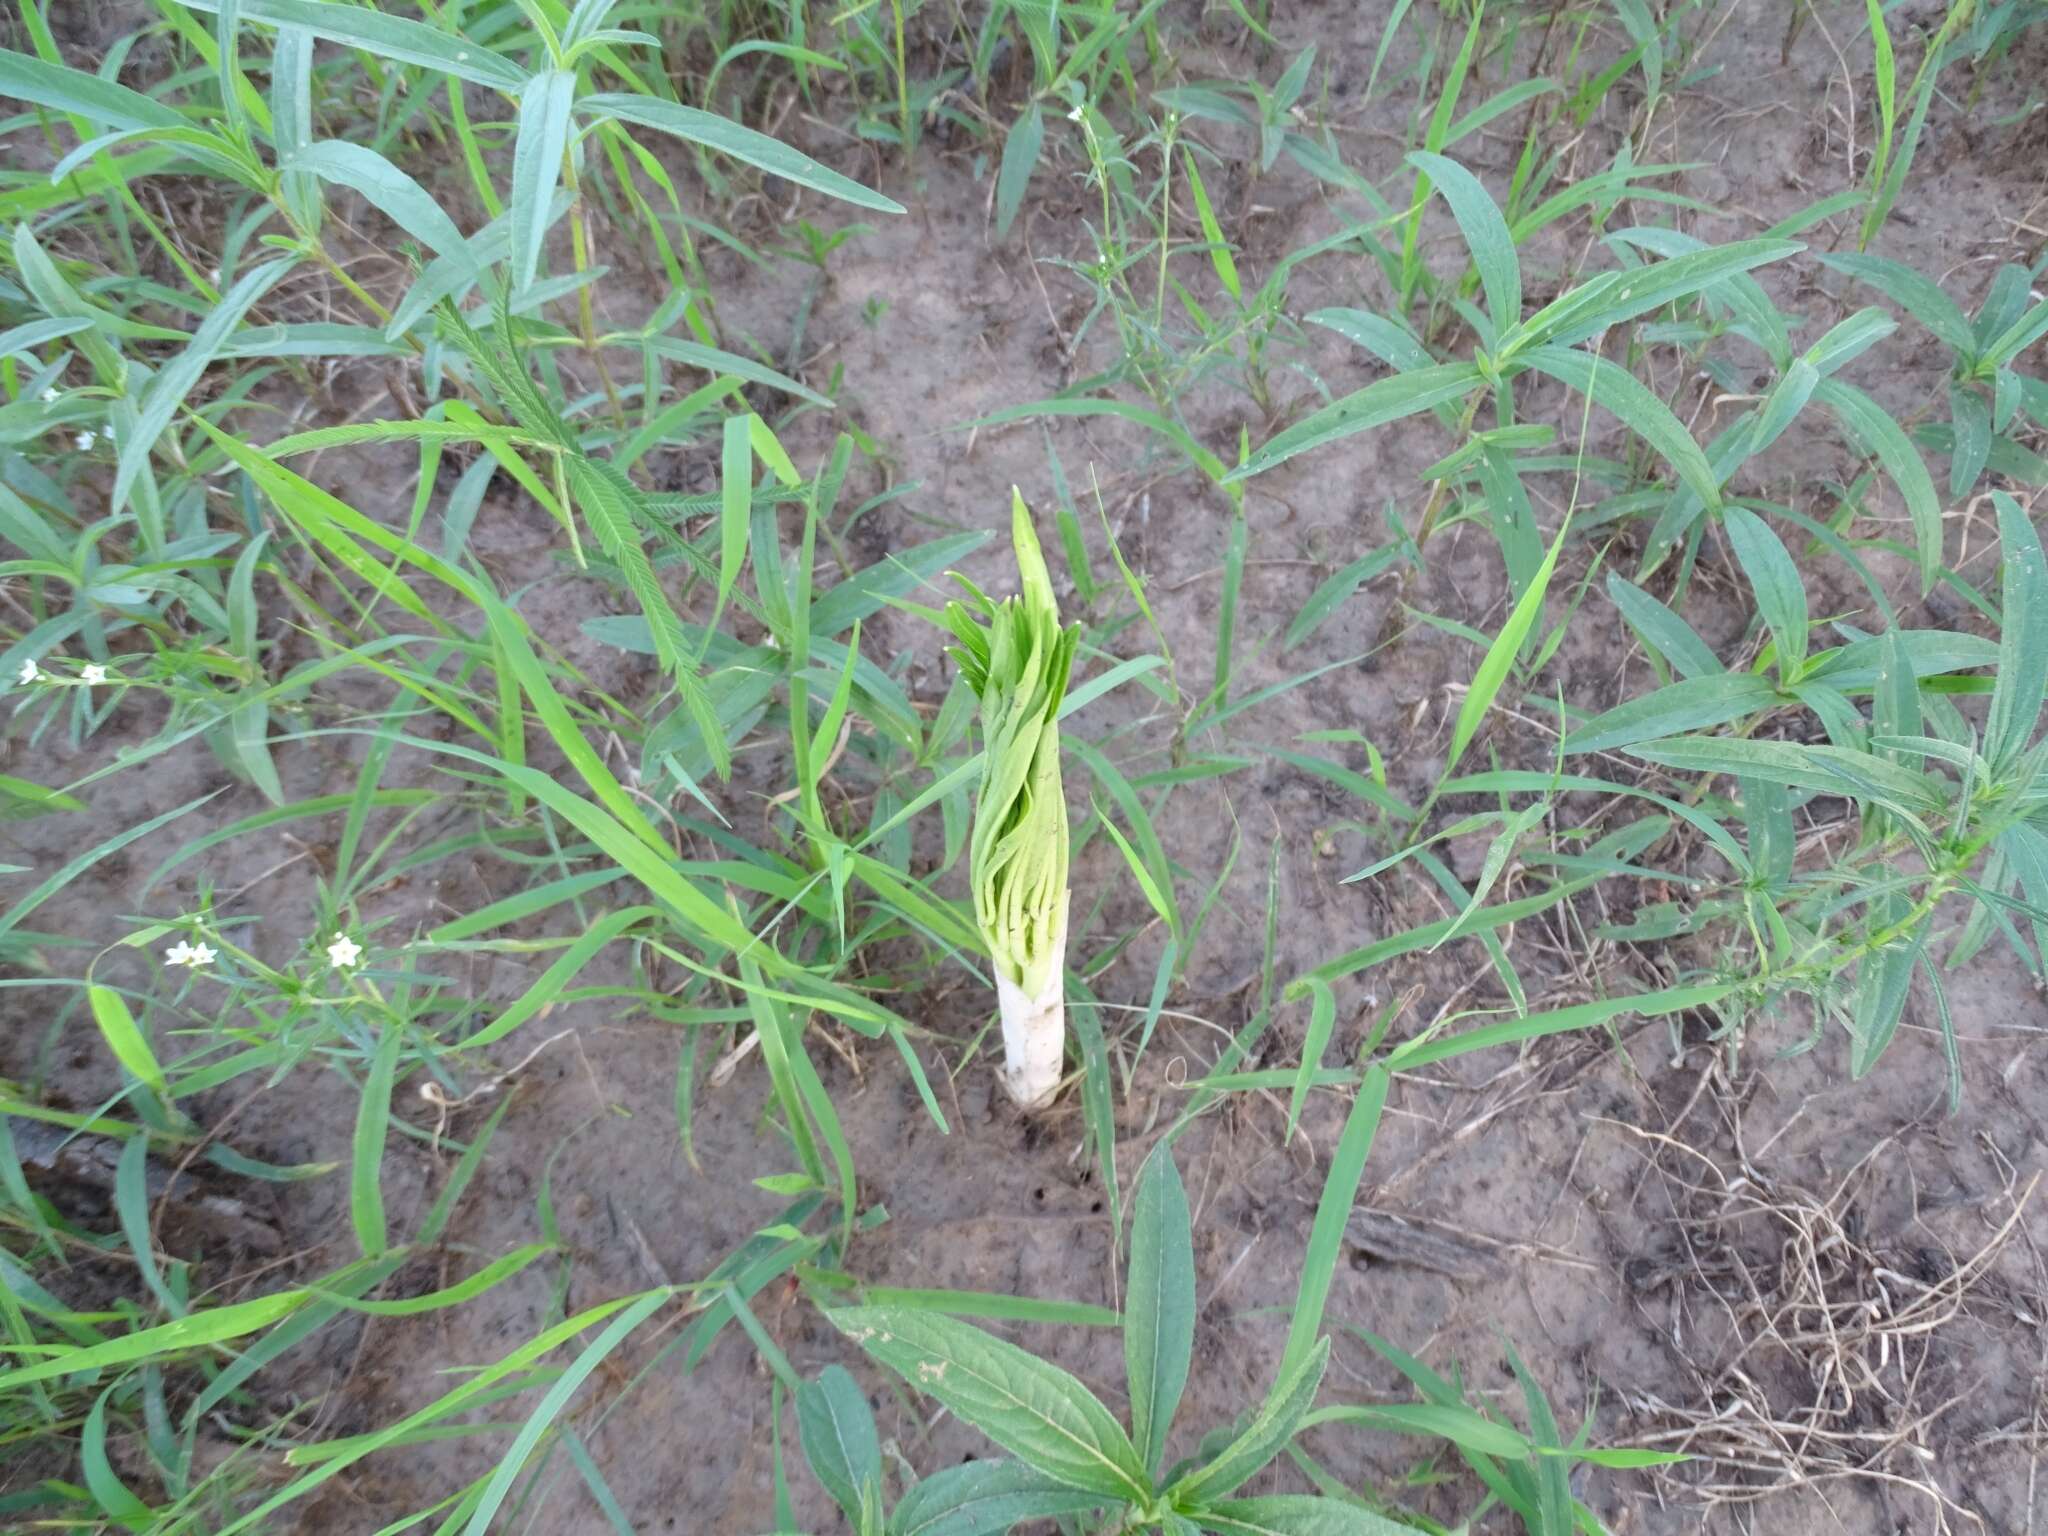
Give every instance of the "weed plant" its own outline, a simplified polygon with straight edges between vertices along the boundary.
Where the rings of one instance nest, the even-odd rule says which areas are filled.
[[[1084,1531],[1362,1533],[1432,1528],[1392,1490],[1347,1488],[1301,1441],[1311,1429],[1423,1434],[1456,1449],[1492,1508],[1545,1535],[1598,1527],[1570,1472],[1668,1461],[1566,1434],[1518,1355],[1523,1424],[1352,1320],[1331,1320],[1411,1382],[1419,1402],[1348,1402],[1326,1384],[1328,1296],[1368,1154],[1395,1077],[1457,1056],[1647,1017],[1805,1048],[1840,1030],[1853,1076],[1878,1068],[1921,976],[1962,1089],[1946,979],[1996,942],[2039,977],[2048,940],[2048,575],[2031,509],[2048,476],[2042,256],[2002,266],[1975,308],[1886,250],[1930,117],[2016,64],[2039,7],[1953,0],[1921,37],[1872,0],[1862,17],[1877,138],[1838,189],[1747,239],[1701,241],[1675,163],[1644,159],[1725,21],[1714,3],[1393,6],[1364,87],[1410,104],[1398,154],[1341,137],[1324,54],[1279,48],[1266,6],[1226,0],[1193,29],[1166,4],[551,0],[376,7],[329,0],[160,0],[86,56],[43,0],[18,0],[0,56],[0,225],[0,649],[12,759],[0,810],[40,852],[9,867],[0,931],[19,1080],[0,1082],[0,1415],[7,1521],[215,1536],[298,1528],[317,1493],[373,1456],[487,1438],[490,1468],[385,1529],[542,1528],[563,1462],[617,1530],[634,1529],[583,1438],[652,1369],[692,1370],[720,1336],[743,1335],[794,1407],[804,1463],[856,1531],[933,1535],[1045,1518]],[[963,135],[987,186],[991,239],[1026,239],[1031,196],[1077,196],[1087,229],[1052,258],[1087,297],[1064,390],[984,417],[1114,419],[1197,483],[1225,527],[1213,665],[1173,653],[1150,585],[1054,455],[1051,523],[1082,617],[1056,718],[1075,795],[1072,868],[1100,832],[1113,887],[1075,890],[1063,981],[1081,1126],[1120,1237],[1122,1307],[869,1284],[856,1239],[879,1222],[818,1052],[881,1041],[942,1133],[952,1078],[993,1069],[994,1017],[937,1028],[919,998],[990,974],[966,876],[982,757],[969,679],[931,700],[863,634],[987,541],[970,527],[855,560],[856,474],[889,451],[838,415],[840,386],[734,332],[713,285],[722,261],[768,262],[744,205],[801,206],[776,243],[825,274],[859,225],[902,217],[935,134]],[[483,1253],[447,1241],[558,1006],[628,1010],[676,1032],[675,1130],[691,1161],[703,1085],[758,1058],[769,1222],[707,1272],[576,1308],[545,1178],[535,1242]],[[1125,1195],[1116,1116],[1236,870],[1243,837],[1201,871],[1182,847],[1186,787],[1238,775],[1265,756],[1349,797],[1374,856],[1352,878],[1417,880],[1452,913],[1283,976],[1276,845],[1248,1018],[1178,1095]],[[1271,1390],[1236,1422],[1174,1437],[1194,1334],[1194,1255],[1174,1144],[1202,1115],[1255,1094],[1344,1103]],[[1255,712],[1357,657],[1247,687],[1256,660],[1290,657],[1387,575],[1398,588],[1385,645],[1423,624],[1474,642],[1441,773],[1417,796],[1357,731],[1268,743]],[[546,1321],[405,1415],[353,1435],[265,1407],[298,1348],[351,1320],[454,1312],[529,1270],[556,1276]],[[1346,438],[1391,427],[1439,442],[1420,485],[1374,487],[1358,544],[1282,629],[1257,636],[1242,591],[1267,487],[1340,464]],[[800,1374],[755,1311],[774,1283],[1013,1458],[892,1476],[868,1402],[844,1367]],[[242,1269],[230,1242],[168,1250],[161,1229],[193,1167],[248,1184],[345,1188],[348,1232],[294,1284]],[[1333,1066],[1342,988],[1399,958],[1472,940],[1506,1001],[1396,1039],[1391,1009]],[[340,1101],[352,1130],[331,1161],[279,1165],[238,1146],[239,1106],[275,1090]],[[1121,1330],[1128,1423],[1074,1377],[965,1320]],[[1310,177],[1341,216],[1338,233],[1269,260],[1246,250],[1240,192],[1279,176]],[[1490,533],[1506,616],[1486,633],[1424,605],[1446,529]],[[1652,685],[1597,712],[1565,701],[1547,670],[1574,632],[1637,647]],[[1542,913],[1577,935],[1590,985],[1567,1004],[1532,994],[1505,936]],[[1775,444],[1839,442],[1861,467],[1824,513],[1769,497]],[[552,529],[547,579],[506,580],[483,536],[509,497]],[[1887,405],[1899,310],[1949,361],[1933,399]],[[448,1171],[417,1220],[387,1197],[394,1138],[445,1153]],[[503,894],[427,917],[388,898],[460,867]],[[1717,651],[1687,612],[1709,579],[1740,594],[1743,639]],[[402,505],[323,487],[322,463],[403,465]],[[585,640],[652,663],[644,689],[616,697],[573,660]],[[131,786],[197,763],[212,788],[130,821]],[[1705,376],[1737,407],[1701,442],[1669,379]],[[250,909],[249,889],[288,870],[310,916],[292,931]],[[302,854],[224,890],[222,853],[283,836]],[[83,934],[79,909],[146,854],[131,911]],[[1312,365],[1323,333],[1356,345],[1371,382],[1341,390]],[[535,592],[568,582],[589,598],[578,636],[547,632]],[[1251,71],[1219,79],[1184,62],[1220,20]],[[1996,527],[1997,579],[1956,555],[1959,519]],[[509,1002],[449,979],[480,957],[519,969]],[[1591,169],[1557,145],[1611,118],[1619,148]],[[630,251],[662,280],[639,309],[612,270]],[[1222,394],[1242,423],[1211,442],[1191,405]],[[1157,941],[1151,976],[1122,1000],[1111,968]],[[1290,292],[1309,275],[1355,299],[1298,314]],[[1082,712],[1121,690],[1140,718],[1104,733]],[[54,1174],[101,1186],[107,1220],[81,1217]],[[1315,1494],[1244,1491],[1284,1457]],[[350,412],[330,386],[374,370],[386,393]],[[1460,880],[1440,845],[1484,834],[1478,877]],[[1506,134],[1514,168],[1490,190],[1481,136]],[[1261,1064],[1283,1017],[1301,1036],[1293,1065]],[[628,1341],[657,1339],[624,1389],[611,1381]],[[813,455],[793,426],[817,414],[839,430]],[[716,464],[713,490],[674,490],[684,463]],[[753,762],[780,777],[750,801],[732,783]],[[1962,619],[1918,622],[1932,593]]]

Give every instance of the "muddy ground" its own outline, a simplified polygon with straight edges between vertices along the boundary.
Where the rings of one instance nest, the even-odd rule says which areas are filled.
[[[1525,1357],[1570,1431],[1589,1414],[1593,1441],[1692,1450],[1704,1458],[1667,1474],[1581,1472],[1574,1488],[1616,1532],[1821,1531],[2033,1530],[2048,1284],[2024,1197],[2043,1166],[2046,1010],[2026,974],[1995,949],[1952,982],[1966,1097],[1952,1118],[1930,1000],[1916,993],[1898,1042],[1870,1081],[1850,1083],[1838,1038],[1793,1058],[1803,1018],[1759,1027],[1733,1055],[1659,1022],[1459,1060],[1398,1080],[1360,1192],[1360,1207],[1466,1243],[1455,1274],[1354,1244],[1331,1292],[1331,1400],[1403,1400],[1404,1385],[1352,1332],[1371,1329],[1521,1415],[1505,1345]],[[1228,507],[1136,433],[1089,422],[962,430],[975,416],[1049,395],[1092,366],[1066,349],[1088,295],[1053,259],[1079,256],[1092,200],[1070,161],[1038,178],[1011,240],[992,241],[975,146],[931,142],[906,169],[792,113],[785,130],[911,208],[839,250],[828,275],[711,257],[722,322],[816,384],[844,364],[843,406],[911,488],[855,530],[862,559],[951,528],[1004,528],[1010,484],[1050,507],[1047,430],[1075,487],[1094,482],[1190,682],[1207,684]],[[780,1208],[746,1181],[781,1165],[757,1061],[699,1099],[693,1168],[676,1136],[676,1030],[595,1003],[566,1006],[497,1049],[500,1068],[564,1030],[519,1076],[484,1173],[453,1223],[449,1264],[537,1239],[543,1174],[570,1257],[566,1306],[702,1276]],[[1001,1100],[987,1056],[958,1064],[989,1003],[959,986],[922,999],[923,1051],[953,1126],[939,1136],[890,1051],[813,1048],[853,1140],[866,1200],[889,1210],[846,1263],[866,1280],[1114,1303],[1109,1218],[1073,1099],[1031,1124]],[[1192,892],[1207,887],[1240,828],[1245,846],[1201,951],[1119,1109],[1118,1165],[1127,1177],[1255,1004],[1269,848],[1278,846],[1280,978],[1443,913],[1412,876],[1339,884],[1374,854],[1360,806],[1275,759],[1227,779],[1176,789],[1158,825]],[[1846,184],[1849,93],[1868,137],[1867,81],[1837,55],[1849,13],[1829,6],[1783,58],[1776,7],[1731,5],[1686,86],[1659,112],[1637,158],[1704,163],[1665,184],[1724,212],[1684,218],[1705,239],[1751,235]],[[1268,1384],[1343,1101],[1319,1094],[1290,1142],[1280,1099],[1236,1098],[1179,1143],[1194,1212],[1202,1323],[1178,1447],[1249,1406]],[[736,1331],[687,1375],[672,1357],[622,1397],[626,1378],[676,1335],[658,1321],[620,1353],[574,1420],[636,1530],[745,1534],[774,1526],[769,1377]],[[1435,779],[1473,650],[1426,626],[1366,661],[1395,597],[1383,580],[1284,658],[1271,642],[1240,658],[1240,692],[1338,663],[1240,720],[1224,750],[1354,729],[1380,746],[1395,790],[1417,800]],[[1987,81],[1973,115],[1938,107],[1906,197],[1880,244],[1974,306],[1997,263],[2038,250],[2044,190],[2039,129],[1985,126],[2019,106],[2048,56],[2039,45]],[[1387,497],[1412,521],[1425,497],[1417,473],[1451,445],[1425,417],[1323,449],[1253,483],[1241,634],[1275,637],[1327,572],[1384,540]],[[332,1435],[383,1425],[543,1327],[555,1271],[543,1264],[461,1310],[331,1329],[264,1390]],[[196,821],[90,873],[40,916],[97,947],[212,881],[282,954],[304,940],[317,855],[262,837],[221,849],[145,898],[139,882]],[[1315,42],[1348,163],[1379,179],[1398,163],[1406,101],[1358,103],[1387,5],[1276,5],[1280,55],[1189,25],[1188,75],[1274,78],[1297,47]],[[521,610],[602,686],[635,703],[656,685],[649,668],[580,634],[621,595],[558,573],[554,524],[498,487],[474,534],[501,585],[536,582]],[[854,1368],[908,1463],[926,1472],[985,1450],[977,1435],[905,1397],[780,1285],[755,1307],[799,1369]],[[1588,944],[1583,931],[1632,896],[1616,882],[1570,920],[1523,923],[1509,945],[1536,1007],[1659,980],[1688,956]],[[1211,194],[1255,279],[1280,256],[1363,216],[1285,161],[1261,178],[1211,124],[1208,139],[1240,157]],[[495,1440],[380,1455],[328,1486],[300,1529],[371,1531],[487,1468]],[[1504,1000],[1477,944],[1465,941],[1346,983],[1331,1060],[1354,1048],[1380,1005],[1406,997],[1403,1028]],[[1424,1442],[1324,1429],[1306,1443],[1331,1472],[1451,1523],[1478,1500],[1477,1484]],[[346,1157],[354,1103],[308,1072],[243,1104],[223,1094],[238,1148],[277,1163]],[[280,1255],[228,1290],[314,1278],[349,1255],[341,1178],[265,1194]],[[81,1103],[106,1087],[90,1032],[74,1016],[54,1027],[7,992],[0,1069]],[[1590,711],[1643,687],[1649,670],[1597,595],[1541,683]],[[1414,604],[1485,631],[1504,613],[1497,553],[1471,529],[1437,544]],[[226,782],[197,747],[96,789],[95,816],[125,825]],[[503,868],[449,867],[367,905],[398,936],[510,890]],[[1799,431],[1763,466],[1769,495],[1815,511],[1855,464],[1837,440]],[[401,518],[412,497],[409,454],[325,455],[311,473],[373,516]],[[1855,377],[1902,413],[1931,396],[1943,364],[1909,327]],[[13,745],[0,770],[61,782],[161,723],[140,699],[85,751]],[[1371,266],[1346,254],[1301,268],[1289,309],[1386,302]],[[1015,1329],[1120,1406],[1122,1371],[1113,1335]],[[417,1218],[449,1164],[419,1140],[394,1139],[385,1183],[394,1225]],[[936,703],[947,676],[931,634],[893,614],[870,627],[872,655],[906,655],[911,696]],[[333,737],[277,754],[293,795],[346,789],[354,750]],[[562,1456],[532,1528],[578,1536],[610,1527]],[[1810,263],[1768,278],[1780,303],[1825,325],[1858,303]],[[1272,429],[1220,380],[1187,407],[1212,448]],[[305,426],[390,410],[379,369],[343,367]],[[1097,844],[1076,867],[1076,893],[1117,886],[1100,937],[1143,919],[1116,853]],[[747,753],[721,802],[737,824],[791,780],[774,748]],[[608,320],[636,321],[659,292],[651,262],[617,241]],[[1144,1005],[1161,936],[1150,932],[1094,984],[1108,1005]],[[760,245],[792,211],[827,225],[843,215],[783,189],[731,216]],[[1316,331],[1302,357],[1339,391],[1375,376],[1363,355]],[[1517,115],[1462,147],[1489,185],[1503,186],[1519,144]],[[1869,1298],[1869,1327],[1820,1338],[1802,1301]],[[1670,374],[1662,391],[1704,439],[1717,411],[1707,383]],[[1622,97],[1585,129],[1581,167],[1605,166],[1628,125]],[[1506,723],[1485,741],[1511,766],[1547,766],[1547,738]],[[12,862],[46,864],[60,830],[49,822],[6,827]],[[525,973],[499,960],[458,979],[477,998],[517,996]],[[1294,1062],[1307,1008],[1282,1009],[1257,1061]],[[1126,691],[1077,718],[1084,736],[1132,723],[1144,702]],[[803,1529],[844,1526],[801,1471],[791,1490]],[[1744,615],[1733,603],[1696,619],[1724,655],[1740,647]],[[1584,228],[1524,259],[1550,276],[1584,255]],[[834,423],[813,415],[787,437],[801,463],[825,451]],[[715,447],[670,466],[683,490],[715,484]],[[262,804],[236,785],[200,814],[223,824]],[[1905,623],[1962,623],[1899,583]],[[1814,591],[1853,619],[1852,596],[1817,572]],[[1973,580],[1991,571],[1981,524],[1968,543]],[[1620,210],[1611,227],[1667,216],[1647,202]],[[1552,528],[1571,489],[1558,482],[1540,516]],[[423,766],[395,763],[388,783],[428,782]],[[1822,247],[1854,237],[1835,223],[1811,232]]]

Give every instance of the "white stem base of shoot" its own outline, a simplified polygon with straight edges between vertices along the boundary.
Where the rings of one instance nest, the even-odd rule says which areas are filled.
[[[1054,967],[1052,982],[1039,997],[1032,997],[998,970],[996,983],[1005,1053],[1004,1085],[1018,1106],[1031,1111],[1049,1106],[1057,1090],[1064,1067],[1064,1012],[1063,967]]]

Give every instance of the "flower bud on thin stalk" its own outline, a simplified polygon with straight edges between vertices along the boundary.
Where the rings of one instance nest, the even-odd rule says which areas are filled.
[[[996,603],[957,573],[970,598],[947,604],[944,620],[961,643],[949,649],[980,701],[985,760],[974,820],[969,866],[976,920],[995,972],[1005,1051],[1005,1086],[1021,1106],[1038,1109],[1051,1101],[1061,1077],[1064,1048],[1064,957],[1068,911],[1068,823],[1060,771],[1058,718],[1080,630],[1061,627],[1050,578],[1022,495],[1013,489],[1013,538],[1022,594]]]

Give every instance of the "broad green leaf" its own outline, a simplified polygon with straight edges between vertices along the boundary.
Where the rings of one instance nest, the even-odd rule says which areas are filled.
[[[1711,509],[1720,506],[1720,481],[1698,443],[1663,401],[1637,381],[1627,370],[1597,355],[1557,345],[1528,347],[1518,354],[1519,360],[1559,380],[1600,406],[1638,434],[1671,465],[1683,483]]]
[[[1878,289],[1912,316],[1963,359],[1973,359],[1978,349],[1967,318],[1936,282],[1910,267],[1889,259],[1858,252],[1817,253],[1815,258],[1825,265]]]
[[[1924,593],[1931,588],[1944,556],[1940,504],[1926,466],[1898,423],[1866,394],[1836,379],[1823,379],[1816,387],[1813,396],[1836,413],[1854,440],[1879,460],[1904,497],[1914,528]]]
[[[1830,375],[1896,330],[1896,323],[1883,310],[1867,308],[1853,313],[1823,334],[1805,354],[1806,359],[1820,375]]]
[[[1265,472],[1306,451],[1470,394],[1486,381],[1475,364],[1460,362],[1427,367],[1383,378],[1323,408],[1269,440],[1246,462],[1220,477],[1225,485]]]
[[[244,315],[296,265],[294,258],[283,258],[258,265],[244,274],[209,312],[184,349],[149,380],[137,401],[136,422],[121,441],[111,502],[115,508],[123,507],[159,436],[192,392],[203,373]]]
[[[577,101],[577,111],[601,119],[615,119],[655,129],[724,154],[795,183],[849,203],[887,213],[904,213],[904,206],[824,166],[791,146],[717,115],[653,97],[597,93]]]
[[[1405,373],[1432,366],[1433,360],[1428,351],[1409,329],[1393,319],[1371,311],[1345,308],[1331,308],[1311,312],[1305,317],[1309,322],[1332,330],[1365,348],[1397,371]]]
[[[1995,688],[1985,724],[1984,755],[1997,771],[2004,768],[2031,744],[2048,690],[2048,564],[2031,517],[2016,499],[2001,490],[1993,493],[2002,542],[2002,623]]]
[[[1953,444],[1951,456],[1950,495],[1957,498],[1967,497],[1973,489],[1989,458],[1993,435],[1991,413],[1981,395],[1967,385],[1951,382],[1948,391]]]
[[[1330,1343],[1326,1336],[1290,1371],[1283,1371],[1241,1434],[1211,1460],[1182,1478],[1168,1491],[1180,1508],[1199,1508],[1229,1494],[1266,1466],[1293,1437],[1301,1421],[1311,1409],[1328,1361]]]
[[[2048,300],[2042,300],[1987,343],[1979,362],[1979,367],[1987,371],[2009,364],[2043,335],[2048,335]]]
[[[1949,798],[1923,775],[1871,755],[1836,747],[1701,736],[1681,736],[1626,748],[1629,755],[1686,771],[1772,777],[1793,787],[1931,811]]]
[[[881,1452],[873,1415],[858,1385],[842,1367],[831,1364],[815,1379],[803,1382],[795,1394],[799,1431],[804,1457],[814,1476],[846,1514],[849,1522],[857,1531],[866,1499],[880,1494],[882,1483]]]
[[[1688,624],[1665,604],[1613,571],[1609,573],[1606,585],[1610,597],[1639,636],[1676,671],[1688,678],[1709,677],[1724,670],[1717,656]]]
[[[353,1140],[353,1160],[350,1191],[351,1218],[363,1257],[371,1259],[382,1258],[389,1244],[381,1180],[396,1065],[404,1038],[404,1028],[393,1020],[384,1024],[360,1097]]]
[[[1760,616],[1771,633],[1776,646],[1779,677],[1788,682],[1800,675],[1808,644],[1809,614],[1805,590],[1797,567],[1776,534],[1757,516],[1744,507],[1731,504],[1723,509],[1723,528],[1750,584]]]
[[[1756,411],[1752,436],[1746,452],[1752,456],[1763,452],[1777,440],[1808,403],[1822,376],[1807,357],[1793,359]]]
[[[164,1073],[147,1038],[143,1033],[122,996],[112,988],[95,983],[88,986],[88,998],[94,1019],[114,1056],[127,1071],[167,1105],[171,1099]]]
[[[973,1326],[933,1313],[886,1307],[837,1309],[826,1314],[847,1337],[918,1390],[939,1400],[952,1412],[1052,1480],[1110,1499],[1143,1502],[1149,1497],[1150,1479],[1124,1431],[1089,1389],[1065,1371]]]
[[[440,256],[466,260],[466,238],[436,200],[414,178],[371,148],[350,142],[330,139],[312,143],[283,166],[286,171],[307,173],[357,192],[401,229]],[[370,14],[339,6],[353,14]]]
[[[1871,1071],[1895,1035],[1908,997],[1911,976],[1925,946],[1934,917],[1930,914],[1920,919],[1910,931],[1860,963],[1852,1038],[1851,1076],[1860,1079]],[[1872,921],[1881,913],[1888,922],[1904,916],[1902,897],[1876,905]]]
[[[1411,1536],[1416,1527],[1394,1521],[1353,1504],[1331,1498],[1306,1495],[1277,1495],[1219,1503],[1203,1510],[1199,1516],[1202,1528],[1219,1536]]]
[[[535,74],[520,92],[509,207],[512,289],[516,294],[528,288],[535,279],[547,229],[547,214],[559,179],[570,130],[570,113],[578,79],[573,71],[551,69]]]
[[[13,51],[0,49],[0,95],[79,117],[106,128],[125,131],[190,126],[180,113],[148,96],[95,75]]]
[[[1242,303],[1242,287],[1234,258],[1215,215],[1193,150],[1183,146],[1183,161],[1192,199],[1208,250],[1211,265],[1222,287],[1235,302]]]
[[[514,95],[521,89],[526,75],[516,64],[458,34],[448,24],[431,25],[336,0],[235,0],[241,21],[295,27],[331,41],[360,48],[380,58],[449,75]],[[217,13],[221,0],[178,0],[192,9]]]
[[[1790,878],[1796,853],[1796,832],[1791,816],[1791,799],[1784,786],[1771,778],[1747,776],[1738,778],[1751,867],[1767,892],[1781,891]]]
[[[1602,302],[1588,313],[1575,314],[1562,325],[1539,329],[1532,320],[1522,344],[1544,341],[1568,349],[1621,322],[1699,292],[1731,276],[1790,256],[1806,249],[1801,242],[1759,239],[1722,245],[1660,261],[1625,273],[1603,290]],[[1503,353],[1510,350],[1504,340]]]
[[[1485,291],[1488,312],[1498,333],[1520,321],[1522,304],[1521,276],[1514,241],[1503,215],[1477,178],[1464,165],[1443,155],[1415,150],[1406,157],[1409,164],[1426,173],[1432,188],[1444,197],[1461,231]]]
[[[1006,238],[1021,204],[1040,154],[1044,135],[1044,118],[1041,104],[1035,98],[1026,107],[1005,138],[996,187],[995,210],[995,234],[998,239]]]
[[[1158,1468],[1188,1374],[1195,1328],[1196,1300],[1189,1207],[1168,1143],[1161,1143],[1149,1158],[1135,1195],[1123,1337],[1131,1404],[1132,1440],[1147,1471]]]
[[[1027,1466],[1007,1460],[987,1460],[951,1466],[921,1480],[905,1492],[888,1519],[888,1536],[994,1536],[1027,1521],[1088,1514],[1104,1501],[1100,1495],[1072,1489]]]

